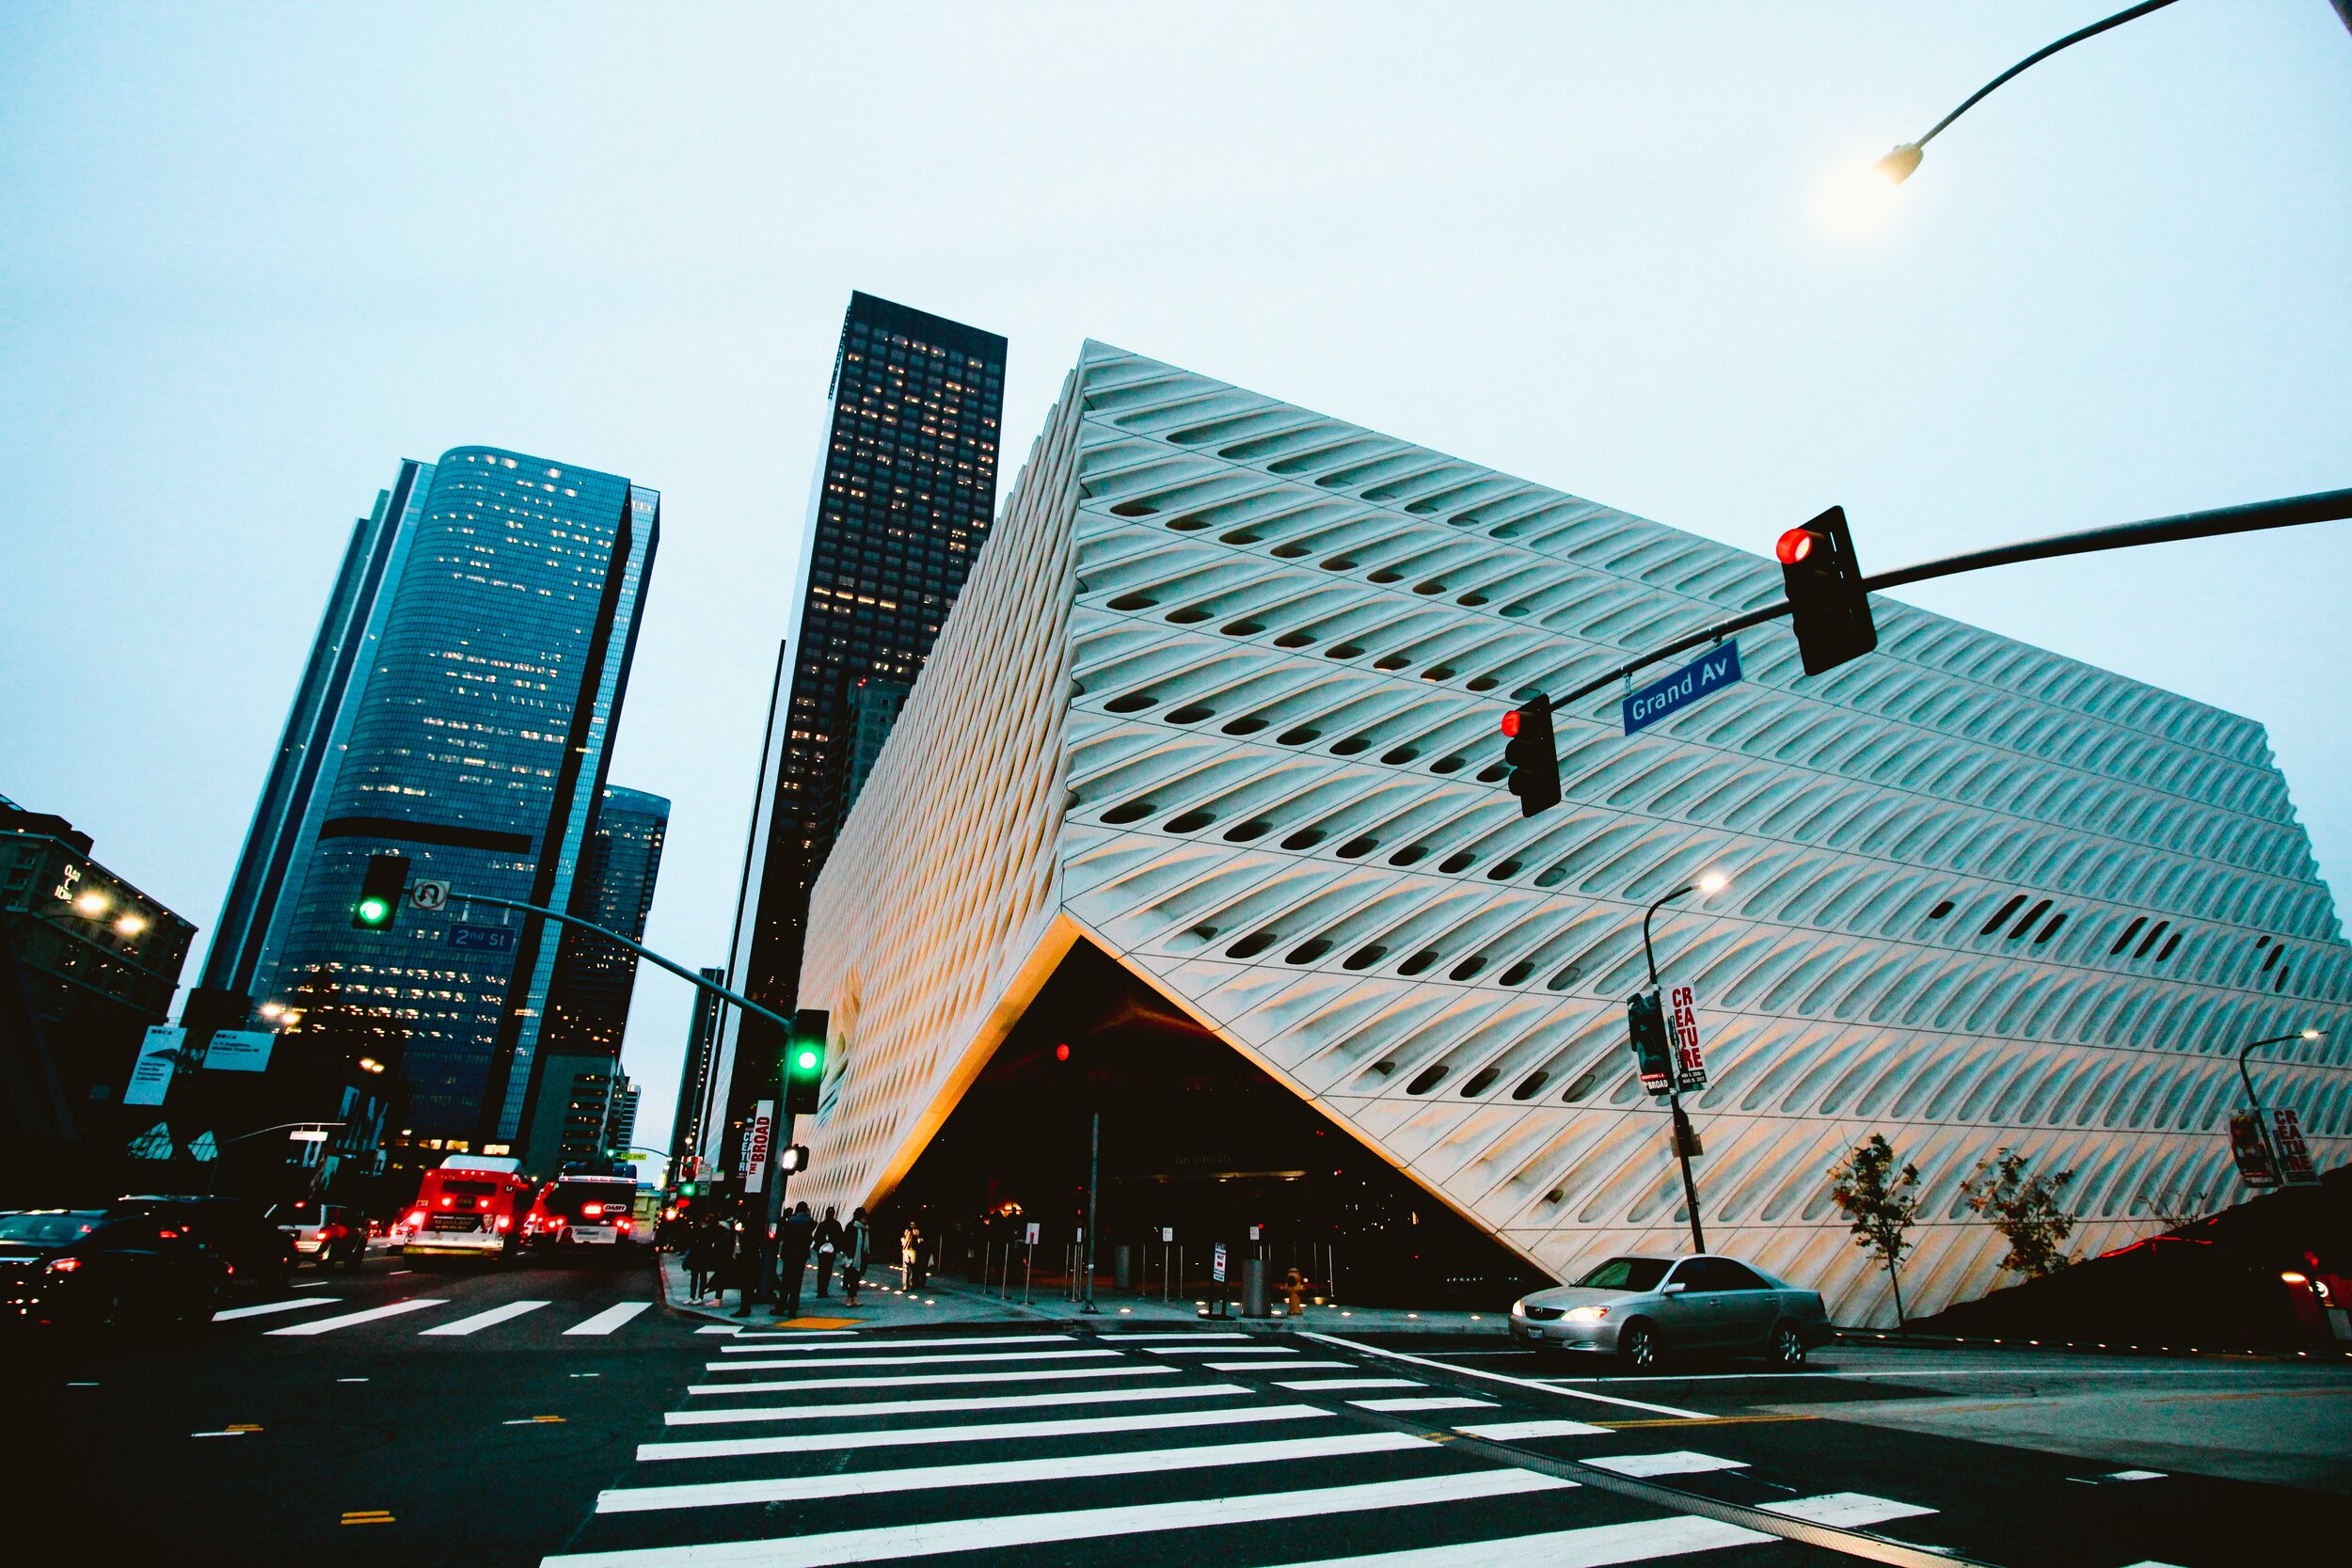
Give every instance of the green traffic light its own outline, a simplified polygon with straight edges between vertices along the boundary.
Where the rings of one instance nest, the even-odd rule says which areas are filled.
[[[802,1070],[810,1070],[817,1067],[818,1060],[816,1051],[803,1049],[799,1055],[798,1066]]]
[[[358,906],[357,912],[361,920],[370,925],[381,925],[387,920],[390,912],[389,903],[380,897],[369,897],[361,900]]]

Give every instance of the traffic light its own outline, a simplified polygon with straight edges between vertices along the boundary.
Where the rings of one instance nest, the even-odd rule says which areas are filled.
[[[803,1009],[794,1013],[792,1034],[785,1063],[785,1090],[783,1111],[787,1115],[813,1114],[818,1110],[819,1090],[823,1080],[830,1014],[822,1010]]]
[[[372,856],[367,865],[358,899],[352,908],[351,925],[357,929],[382,930],[392,925],[399,904],[406,895],[409,863],[405,856],[396,853],[379,853]]]
[[[1653,1096],[1666,1093],[1672,1081],[1673,1067],[1667,1032],[1659,993],[1652,990],[1638,992],[1628,1000],[1629,1040],[1635,1054],[1643,1085]]]
[[[1520,798],[1521,816],[1530,816],[1561,801],[1562,796],[1549,696],[1539,693],[1523,706],[1502,716],[1502,732],[1507,738],[1503,757],[1510,791]]]
[[[795,1145],[783,1150],[779,1162],[779,1169],[786,1173],[796,1173],[805,1171],[809,1164],[809,1151],[806,1146]]]
[[[1819,674],[1875,649],[1877,642],[1874,623],[1842,506],[1834,506],[1801,528],[1788,530],[1778,540],[1774,551],[1783,568],[1785,591],[1806,674]]]

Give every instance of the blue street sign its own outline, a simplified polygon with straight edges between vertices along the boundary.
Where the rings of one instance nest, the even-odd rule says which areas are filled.
[[[1622,701],[1624,732],[1629,736],[1666,718],[1723,688],[1744,679],[1736,641],[1708,649],[1695,660],[1638,689]]]
[[[460,923],[450,927],[447,937],[448,944],[460,949],[497,953],[510,953],[516,948],[516,929],[508,927],[476,926]]]

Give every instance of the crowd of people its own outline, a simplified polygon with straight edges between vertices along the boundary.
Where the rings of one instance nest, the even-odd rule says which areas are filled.
[[[873,1228],[866,1209],[858,1206],[845,1224],[830,1205],[819,1220],[802,1201],[782,1217],[769,1240],[758,1235],[756,1217],[715,1208],[675,1223],[663,1242],[684,1258],[691,1303],[723,1305],[729,1290],[739,1293],[739,1316],[749,1316],[754,1300],[771,1299],[783,1317],[795,1317],[802,1312],[807,1273],[814,1262],[817,1299],[828,1299],[837,1273],[844,1305],[853,1307],[877,1255]],[[920,1289],[925,1275],[925,1238],[917,1224],[910,1223],[900,1236],[900,1261],[909,1289]]]

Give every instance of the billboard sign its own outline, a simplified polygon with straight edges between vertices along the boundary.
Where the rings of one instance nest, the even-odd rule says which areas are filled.
[[[2230,1132],[2233,1156],[2242,1180],[2250,1188],[2265,1189],[2278,1186],[2279,1173],[2259,1115],[2251,1110],[2232,1113],[2230,1120]]]
[[[2300,1129],[2297,1115],[2292,1108],[2280,1107],[2269,1110],[2270,1124],[2267,1129],[2279,1181],[2283,1186],[2308,1186],[2319,1184],[2319,1179]]]

